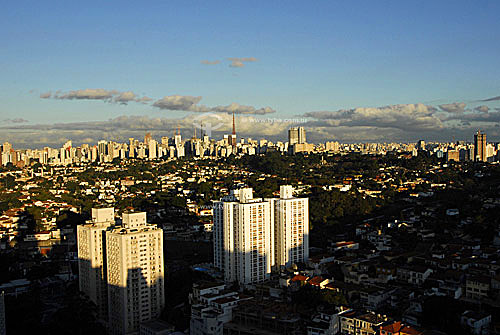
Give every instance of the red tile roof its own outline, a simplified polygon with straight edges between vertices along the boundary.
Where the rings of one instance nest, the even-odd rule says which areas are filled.
[[[307,281],[308,277],[301,275],[298,275],[294,276],[291,280],[292,282],[303,281]]]

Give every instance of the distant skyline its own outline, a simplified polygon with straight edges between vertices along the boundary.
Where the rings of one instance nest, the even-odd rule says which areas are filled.
[[[0,5],[0,22],[2,51],[0,55],[0,100],[0,141],[8,141],[19,147],[35,147],[61,144],[67,140],[95,143],[99,139],[122,141],[131,136],[139,138],[147,131],[170,136],[178,125],[185,134],[192,134],[194,119],[205,113],[217,113],[223,121],[218,133],[230,130],[229,113],[236,112],[238,135],[286,140],[286,129],[297,124],[258,122],[254,119],[279,119],[304,118],[309,140],[316,142],[330,140],[349,142],[370,141],[458,140],[471,140],[477,128],[486,131],[488,141],[500,141],[500,30],[498,26],[499,1],[423,1],[417,2],[383,1],[248,2],[154,1],[131,3],[113,1],[76,3],[60,1],[41,2],[3,1]]]

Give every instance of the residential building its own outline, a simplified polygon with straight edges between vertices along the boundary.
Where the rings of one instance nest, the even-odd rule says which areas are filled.
[[[461,319],[461,325],[468,329],[469,333],[475,335],[487,335],[490,333],[491,315],[485,312],[479,312],[468,310],[462,314]]]
[[[108,302],[109,324],[111,332],[115,334],[138,333],[140,324],[158,318],[165,304],[164,291],[163,234],[162,230],[153,225],[147,224],[145,211],[139,213],[124,213],[122,219],[122,227],[116,227],[106,233],[107,270],[108,290]]]
[[[240,301],[247,300],[252,298],[243,295],[235,291],[228,290],[224,284],[218,283],[209,283],[203,282],[193,285],[193,292],[190,296],[191,308],[190,335],[223,335],[223,325],[232,320],[232,311],[237,306]]]
[[[271,203],[263,199],[253,197],[253,191],[250,187],[237,190],[233,190],[230,195],[215,203],[214,212],[214,266],[223,271],[225,282],[238,282],[242,284],[247,284],[266,281],[270,277],[271,267],[274,263],[274,230],[272,216]]]
[[[304,263],[309,259],[309,209],[308,198],[293,198],[293,187],[289,185],[282,185],[280,188],[280,199],[270,199],[274,206],[275,252],[275,261],[277,266],[289,267],[293,264]]]
[[[374,335],[378,334],[378,330],[384,323],[384,322],[388,321],[387,317],[370,312],[365,312],[357,310],[351,310],[343,313],[340,317],[340,326],[341,334],[348,335],[356,335],[360,334],[367,335]]]
[[[470,299],[474,299],[478,300],[482,299],[487,298],[489,293],[491,280],[487,277],[478,275],[471,275],[466,278],[466,297]]]
[[[309,214],[307,198],[294,198],[292,186],[280,186],[280,198],[264,199],[254,198],[252,188],[245,188],[231,191],[230,195],[215,203],[214,210],[214,266],[223,271],[226,283],[236,281],[242,284],[248,284],[262,282],[269,278],[273,266],[287,267],[297,263],[305,263],[309,257]]]
[[[77,226],[77,237],[79,268],[79,289],[84,293],[97,305],[98,314],[101,319],[107,320],[107,304],[108,300],[107,293],[106,245],[105,233],[107,229],[115,224],[114,208],[92,208],[92,219],[86,222],[86,224]]]

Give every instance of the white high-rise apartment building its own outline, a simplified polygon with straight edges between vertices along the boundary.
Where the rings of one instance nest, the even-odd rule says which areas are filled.
[[[280,188],[280,198],[271,200],[274,205],[275,248],[275,261],[277,266],[283,266],[288,267],[294,264],[306,261],[309,257],[309,207],[308,198],[293,198],[293,187],[289,185],[282,185]]]
[[[165,304],[164,293],[163,230],[146,223],[146,212],[139,213],[124,213],[122,227],[117,227],[106,233],[107,262],[108,300],[109,326],[111,332],[115,334],[134,334],[139,332],[139,328],[141,323],[158,318]]]
[[[105,320],[107,317],[107,284],[106,277],[107,273],[106,266],[106,258],[105,231],[115,223],[114,212],[114,208],[92,208],[92,219],[85,224],[77,226],[77,236],[79,267],[79,289],[83,292],[97,305],[99,317]]]
[[[238,282],[242,284],[247,284],[265,281],[269,278],[274,261],[274,247],[273,243],[274,231],[272,224],[272,216],[271,203],[265,200],[253,198],[253,192],[251,187],[232,191],[230,195],[215,203],[214,214],[214,258],[215,266],[223,271],[226,282]]]
[[[269,279],[273,266],[289,266],[294,263],[305,262],[309,255],[309,215],[307,198],[294,198],[292,186],[280,186],[280,198],[274,199],[254,199],[252,188],[246,188],[230,191],[232,193],[214,204],[214,266],[224,272],[225,282],[232,282],[236,281],[242,284],[262,282]]]

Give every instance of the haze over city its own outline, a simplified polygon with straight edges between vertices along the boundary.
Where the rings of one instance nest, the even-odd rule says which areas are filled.
[[[45,145],[59,146],[71,139],[75,144],[94,143],[101,139],[126,142],[129,137],[142,137],[146,131],[156,136],[171,136],[178,127],[185,136],[193,135],[193,119],[204,113],[216,113],[223,121],[216,135],[231,131],[231,113],[235,113],[239,136],[284,141],[291,126],[305,126],[311,143],[333,140],[347,142],[429,141],[470,140],[477,128],[487,132],[491,142],[500,140],[500,69],[499,65],[500,33],[497,22],[500,5],[497,1],[483,1],[480,5],[466,1],[382,2],[365,1],[347,2],[319,1],[314,3],[295,1],[283,3],[253,2],[150,2],[146,3],[92,2],[81,4],[53,1],[46,3],[3,1],[0,12],[2,35],[0,98],[2,102],[1,110],[0,141],[8,141],[21,148],[39,148]],[[281,121],[290,119],[300,119],[300,124]]]

